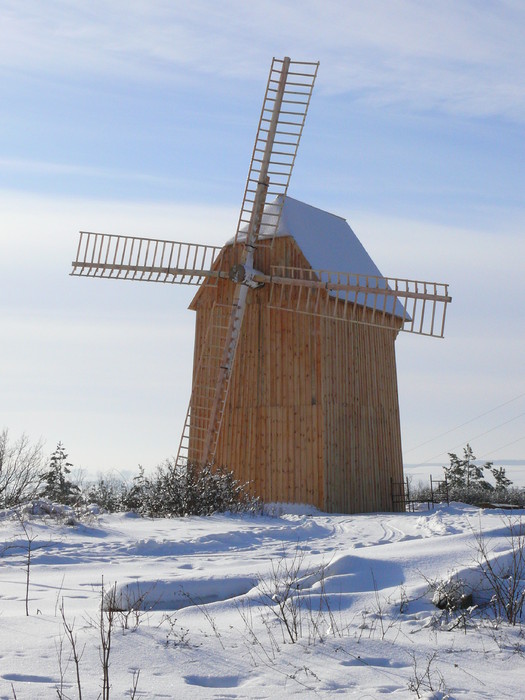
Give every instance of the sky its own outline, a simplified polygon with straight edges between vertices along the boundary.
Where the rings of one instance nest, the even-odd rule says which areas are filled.
[[[3,1],[0,8],[0,428],[8,428],[13,439],[26,432],[32,440],[44,439],[47,454],[62,440],[74,465],[90,474],[136,472],[139,463],[149,470],[176,452],[189,397],[193,351],[193,313],[187,309],[195,288],[69,277],[79,229],[222,245],[235,230],[269,68],[273,56],[321,63],[289,191],[291,196],[346,218],[384,275],[448,283],[452,299],[443,340],[401,334],[396,344],[404,462],[430,474],[469,442],[480,459],[525,466],[524,298],[525,146],[525,6],[516,0],[490,2],[392,0],[258,1],[223,0],[75,2]]]

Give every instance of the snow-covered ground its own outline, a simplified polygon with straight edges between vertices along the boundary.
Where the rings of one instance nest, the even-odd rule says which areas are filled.
[[[0,699],[79,698],[76,669],[64,622],[72,629],[80,659],[78,666],[83,699],[96,699],[102,691],[100,608],[102,586],[110,592],[116,583],[116,600],[124,607],[138,600],[146,610],[114,612],[109,664],[110,698],[276,698],[301,697],[396,698],[522,698],[525,673],[525,640],[521,628],[475,616],[456,625],[433,605],[429,583],[471,566],[477,558],[477,536],[481,530],[493,556],[505,556],[509,550],[507,513],[453,504],[430,511],[402,514],[327,515],[300,509],[277,509],[272,516],[217,516],[153,521],[128,514],[88,516],[81,521],[29,515],[22,524],[13,513],[5,513],[0,521],[2,535],[0,623]],[[27,542],[32,554],[26,617]],[[510,514],[511,519],[525,518],[525,510]],[[107,632],[107,612],[102,618]]]

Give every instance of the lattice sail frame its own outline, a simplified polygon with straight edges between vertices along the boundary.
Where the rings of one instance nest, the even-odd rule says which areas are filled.
[[[272,212],[264,212],[264,237],[258,238],[258,245],[271,246],[278,229],[281,213],[295,161],[318,69],[319,63],[292,61],[288,58],[280,59],[273,58],[260,117],[249,170],[234,241],[245,241],[250,227],[254,227],[258,237],[265,202],[275,197],[278,203]]]
[[[355,322],[417,334],[443,338],[447,305],[451,301],[447,284],[360,274],[278,266],[272,266],[272,274],[266,281],[271,282],[269,308],[273,308],[346,321]]]
[[[136,280],[169,283],[200,285],[205,278],[228,277],[227,273],[213,268],[222,248],[215,246],[91,232],[80,232],[76,258],[71,275]]]

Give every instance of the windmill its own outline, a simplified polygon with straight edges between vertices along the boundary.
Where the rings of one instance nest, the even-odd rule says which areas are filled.
[[[250,481],[255,492],[267,501],[307,502],[328,511],[357,512],[393,509],[391,483],[403,481],[403,473],[394,343],[399,330],[443,338],[446,308],[450,300],[447,285],[383,277],[345,220],[286,196],[319,64],[273,58],[235,236],[222,247],[82,231],[71,275],[195,285],[199,288],[190,306],[197,313],[192,392],[177,455],[177,462],[215,463],[232,469],[238,479]]]

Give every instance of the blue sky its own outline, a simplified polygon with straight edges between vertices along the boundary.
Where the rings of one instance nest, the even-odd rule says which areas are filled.
[[[470,440],[478,457],[518,461],[525,456],[524,302],[525,81],[525,7],[522,2],[414,1],[293,1],[99,2],[3,2],[0,8],[0,211],[0,311],[4,333],[0,349],[0,427],[46,439],[49,452],[62,439],[74,464],[91,472],[152,467],[176,451],[189,393],[193,335],[190,289],[68,277],[78,229],[222,244],[235,229],[271,56],[320,61],[319,73],[289,192],[292,196],[345,217],[385,275],[450,283],[453,297],[444,341],[407,336],[398,338],[398,372],[405,458],[408,463],[440,463]]]

